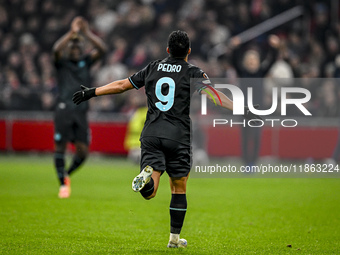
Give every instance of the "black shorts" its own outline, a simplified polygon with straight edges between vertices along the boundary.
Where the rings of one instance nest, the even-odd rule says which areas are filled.
[[[54,122],[54,139],[56,143],[61,142],[80,142],[84,143],[88,145],[90,140],[89,135],[89,127],[87,117],[87,111],[77,111],[66,109],[58,109],[55,111]]]
[[[186,177],[189,173],[191,168],[192,162],[192,155],[191,146],[187,146],[172,140],[162,138],[154,137],[145,137],[141,139],[141,170],[144,169],[147,165],[151,166],[154,170],[161,171],[166,171],[170,177]]]

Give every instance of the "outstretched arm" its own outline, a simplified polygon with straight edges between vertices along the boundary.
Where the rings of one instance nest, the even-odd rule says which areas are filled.
[[[212,93],[211,94],[211,95],[205,92],[206,91],[201,91],[201,94],[203,94],[207,95],[208,99],[212,102],[214,102],[214,101],[219,103],[219,99],[220,98],[222,103],[221,107],[231,110],[233,110],[233,101],[230,99],[223,93],[221,91],[215,90],[217,93],[219,97],[219,98],[218,98],[216,94]],[[213,98],[210,96],[213,95]]]
[[[212,93],[209,94],[204,91],[201,91],[201,94],[206,94],[208,98],[211,102],[219,102],[219,100],[220,98],[221,100],[221,107],[231,110],[233,110],[233,101],[230,99],[223,93],[221,91],[215,90],[217,93],[219,97],[219,98],[218,98],[216,94]],[[244,117],[249,120],[261,120],[263,119],[259,116],[250,112],[247,106],[245,106],[245,108]],[[259,109],[259,105],[258,105],[253,106],[257,109],[258,107]],[[213,97],[210,96],[213,95]]]
[[[74,103],[78,105],[82,102],[86,101],[93,97],[105,95],[115,94],[119,94],[131,89],[134,88],[130,81],[127,78],[123,80],[119,80],[115,81],[103,86],[95,88],[88,88],[82,85],[80,87],[82,88],[74,94],[72,99]]]
[[[126,79],[115,81],[103,86],[95,88],[95,95],[98,96],[113,94],[118,94],[122,93],[126,91],[134,88],[130,81],[126,77]]]

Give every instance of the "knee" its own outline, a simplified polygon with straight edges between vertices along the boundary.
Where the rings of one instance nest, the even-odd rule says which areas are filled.
[[[82,159],[80,160],[85,160],[88,156],[88,155],[87,151],[86,153],[77,153],[78,158]]]
[[[80,147],[76,148],[76,154],[80,159],[85,160],[87,158],[88,154],[88,148],[87,148]]]
[[[57,142],[59,143],[55,143],[55,153],[59,153],[61,154],[65,153],[66,149],[66,145],[67,144],[63,143]]]
[[[186,187],[187,177],[183,177],[179,178],[171,178],[171,193],[174,194],[185,194],[186,192]]]

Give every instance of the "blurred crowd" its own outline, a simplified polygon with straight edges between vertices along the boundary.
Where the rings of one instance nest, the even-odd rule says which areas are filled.
[[[319,116],[339,116],[339,100],[340,96],[336,80],[325,79],[317,83],[315,78],[340,78],[340,33],[339,6],[333,6],[331,1],[274,0],[242,0],[238,1],[226,0],[121,0],[0,0],[0,110],[36,110],[53,111],[57,89],[55,73],[51,52],[54,42],[67,32],[74,17],[80,15],[86,18],[91,26],[91,30],[104,40],[109,49],[104,59],[92,68],[93,86],[100,86],[117,79],[125,78],[144,67],[149,61],[166,57],[166,41],[170,32],[179,29],[187,31],[191,40],[192,53],[189,61],[206,71],[210,78],[219,77],[234,79],[236,75],[229,54],[228,45],[232,37],[284,11],[299,5],[303,6],[303,15],[262,35],[243,45],[251,47],[255,45],[261,57],[268,49],[267,40],[269,34],[276,34],[280,39],[279,53],[276,62],[267,75],[272,78],[296,78],[312,92],[312,100],[307,104],[310,111]],[[140,91],[132,91],[125,95],[97,98],[91,102],[91,111],[131,113],[137,107],[144,103]],[[222,44],[227,50],[222,53],[216,51]],[[267,89],[264,98],[270,98],[271,90]]]

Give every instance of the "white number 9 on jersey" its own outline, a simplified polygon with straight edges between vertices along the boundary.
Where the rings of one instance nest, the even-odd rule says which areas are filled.
[[[167,111],[173,106],[174,102],[175,87],[175,83],[173,79],[169,77],[163,77],[157,81],[155,89],[155,94],[158,100],[159,98],[160,102],[158,102],[154,105],[160,110],[163,111]],[[166,95],[162,94],[162,88],[164,84],[168,84],[169,88],[168,94]]]

